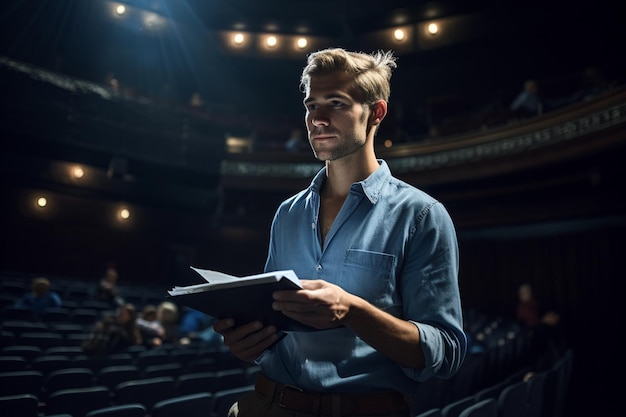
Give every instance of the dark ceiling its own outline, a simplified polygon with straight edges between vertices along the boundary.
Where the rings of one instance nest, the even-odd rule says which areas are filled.
[[[561,0],[478,0],[474,1],[454,0],[422,1],[394,0],[319,0],[315,1],[287,0],[260,1],[256,0],[57,0],[5,0],[0,7],[0,54],[92,81],[101,82],[112,72],[123,85],[131,87],[140,94],[151,96],[168,95],[185,102],[195,90],[201,92],[207,102],[244,111],[268,109],[300,118],[298,79],[305,57],[269,58],[261,54],[230,54],[224,48],[218,35],[220,31],[240,29],[255,33],[305,34],[327,38],[330,45],[362,50],[378,49],[375,41],[366,41],[369,33],[402,24],[415,24],[433,19],[456,17],[460,20],[455,38],[441,47],[426,49],[418,47],[399,52],[399,67],[394,76],[392,98],[401,101],[425,101],[430,97],[449,94],[486,95],[506,89],[518,89],[526,78],[553,78],[591,66],[601,66],[621,74],[624,70],[624,55],[621,51],[625,32],[623,15],[614,1],[600,0],[578,4]],[[170,33],[157,35],[149,33],[137,25],[121,25],[104,12],[104,7],[123,2],[137,10],[154,11],[176,23]],[[464,32],[462,21],[470,17],[485,23]]]

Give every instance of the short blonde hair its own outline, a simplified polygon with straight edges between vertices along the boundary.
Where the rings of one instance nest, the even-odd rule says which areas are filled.
[[[392,70],[397,67],[396,60],[391,51],[384,52],[380,51],[371,54],[347,51],[341,48],[330,48],[311,53],[308,57],[307,64],[303,70],[300,81],[301,91],[306,92],[310,87],[311,77],[327,75],[337,72],[342,72],[352,75],[354,79],[352,95],[364,104],[371,105],[380,100],[389,100],[391,90],[390,85]]]
[[[32,292],[37,296],[40,297],[44,295],[49,292],[51,286],[50,282],[47,278],[43,277],[38,277],[33,280],[31,288]]]
[[[162,301],[157,308],[157,312],[159,319],[162,323],[175,323],[178,319],[178,309],[177,305],[171,302],[167,301]]]

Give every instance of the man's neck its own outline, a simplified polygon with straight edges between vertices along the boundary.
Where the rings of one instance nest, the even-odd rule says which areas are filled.
[[[338,160],[330,161],[326,161],[326,181],[323,192],[328,197],[345,198],[349,192],[351,185],[356,182],[364,180],[372,174],[379,166],[378,162],[373,152],[369,154],[352,155]]]

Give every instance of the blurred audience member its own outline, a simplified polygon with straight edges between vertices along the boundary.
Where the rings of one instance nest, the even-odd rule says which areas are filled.
[[[119,274],[113,263],[110,263],[105,271],[105,272],[99,283],[98,294],[98,299],[111,303],[118,306],[122,305],[124,302],[119,293],[118,284]]]
[[[157,338],[160,339],[165,336],[165,331],[157,316],[157,307],[151,304],[144,307],[140,316],[136,318],[136,323],[142,335],[144,343],[148,345],[153,345],[153,339]]]
[[[310,146],[308,142],[304,138],[303,132],[300,128],[295,128],[291,130],[289,137],[285,143],[285,150],[292,152],[297,152],[301,151],[310,150]]]
[[[540,116],[543,112],[543,103],[540,96],[538,84],[536,81],[531,79],[526,81],[523,86],[523,90],[519,93],[510,105],[510,109],[513,113],[514,116],[525,118],[528,117]]]
[[[31,309],[35,319],[41,319],[45,311],[50,308],[62,307],[62,300],[60,296],[57,292],[51,290],[51,283],[46,277],[38,277],[33,280],[31,287],[31,291],[15,302],[15,307],[22,308]]]
[[[182,344],[188,344],[194,342],[198,342],[211,345],[216,344],[220,344],[223,340],[222,336],[213,330],[212,326],[216,319],[206,314],[194,309],[188,308],[184,308],[179,325],[178,330],[180,338],[179,341]]]
[[[172,344],[179,344],[179,339],[178,327],[179,319],[179,314],[177,305],[168,301],[163,301],[156,307],[156,320],[150,325],[155,329],[157,325],[161,328],[158,332],[162,335],[154,336],[149,340],[146,341],[146,344],[152,346],[160,346],[165,343]]]
[[[81,345],[83,352],[90,355],[103,355],[122,352],[131,346],[141,344],[142,340],[140,331],[136,324],[136,311],[133,304],[127,303],[118,307],[114,316],[106,316],[96,323],[89,336]]]

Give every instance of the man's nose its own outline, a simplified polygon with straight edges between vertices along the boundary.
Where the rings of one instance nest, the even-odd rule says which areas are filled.
[[[329,122],[328,118],[323,117],[319,115],[315,115],[317,116],[312,117],[312,122],[313,126],[317,127],[320,126],[329,126]]]

